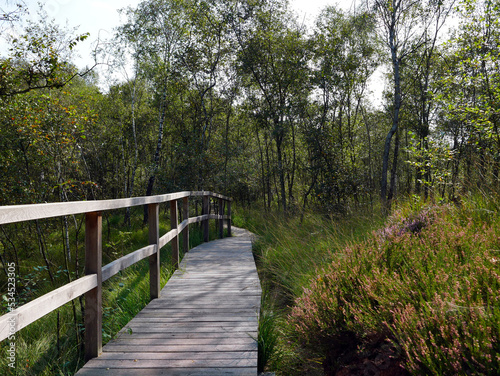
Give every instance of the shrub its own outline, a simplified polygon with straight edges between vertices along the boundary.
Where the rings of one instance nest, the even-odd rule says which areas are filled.
[[[500,285],[499,262],[495,256],[500,240],[498,227],[494,220],[489,226],[470,220],[462,220],[456,209],[448,206],[435,206],[402,215],[402,211],[398,211],[389,219],[386,227],[375,233],[370,240],[346,247],[341,253],[335,254],[333,262],[319,272],[301,297],[297,299],[290,315],[297,341],[312,352],[323,356],[326,374],[334,374],[349,369],[353,372],[366,372],[368,367],[375,369],[389,368],[404,375],[404,369],[414,374],[499,374],[500,368],[499,344],[500,312],[499,289]]]

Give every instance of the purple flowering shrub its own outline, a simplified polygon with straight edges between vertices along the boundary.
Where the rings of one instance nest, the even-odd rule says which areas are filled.
[[[387,226],[377,232],[378,236],[384,239],[397,237],[406,233],[413,234],[418,234],[423,229],[429,225],[435,220],[437,207],[427,207],[416,212],[405,213],[403,210],[398,210],[389,218]]]
[[[494,224],[486,226],[472,220],[462,221],[455,216],[456,209],[444,206],[429,208],[405,217],[398,213],[389,220],[388,226],[363,243],[346,247],[328,267],[319,272],[310,285],[296,301],[289,318],[297,341],[303,346],[324,359],[323,363],[326,374],[333,375],[376,373],[388,375],[429,374],[451,375],[462,374],[500,375],[500,257],[500,229]]]

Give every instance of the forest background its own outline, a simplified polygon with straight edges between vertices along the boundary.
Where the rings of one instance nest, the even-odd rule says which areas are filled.
[[[116,29],[113,37],[96,45],[93,54],[101,74],[91,67],[81,70],[74,63],[73,50],[90,36],[57,25],[42,9],[28,9],[24,3],[9,2],[0,15],[2,35],[13,29],[9,50],[0,59],[0,205],[121,198],[187,190],[212,190],[232,197],[240,207],[251,206],[289,218],[310,211],[328,218],[343,218],[355,212],[380,210],[387,214],[397,198],[430,199],[436,202],[456,202],[472,191],[492,196],[498,189],[500,153],[499,113],[500,105],[500,1],[465,0],[457,1],[369,0],[347,10],[330,6],[321,11],[312,27],[301,22],[285,0],[147,0],[121,11],[125,21]],[[18,257],[41,257],[35,275],[57,285],[58,274],[78,274],[78,239],[82,223],[66,217],[60,222],[30,225],[29,236],[18,239],[19,227],[2,227],[0,235],[0,259],[6,276],[8,261],[17,260],[19,280],[33,279],[33,269],[19,267]],[[377,70],[385,72],[382,103],[373,104],[371,78]],[[63,248],[59,256],[47,251],[52,241],[46,234],[59,231]],[[56,268],[64,262],[76,262],[75,270]],[[76,245],[70,244],[70,234],[76,234]],[[30,285],[21,291],[31,298]],[[129,212],[123,222],[130,227]]]
[[[240,201],[259,202],[266,208],[292,212],[307,207],[324,213],[341,214],[382,200],[386,208],[397,195],[421,194],[452,198],[471,185],[486,186],[498,176],[500,136],[498,132],[498,5],[494,2],[366,2],[347,12],[330,6],[321,11],[313,28],[306,28],[283,1],[167,1],[148,1],[122,11],[126,19],[111,40],[95,45],[95,62],[114,73],[123,72],[122,81],[109,85],[104,93],[97,84],[104,82],[91,68],[81,72],[71,62],[71,51],[89,35],[76,35],[73,29],[61,28],[41,13],[39,21],[22,22],[28,10],[21,5],[10,13],[5,9],[2,28],[15,26],[25,30],[10,38],[10,51],[2,60],[0,87],[2,127],[0,204],[12,204],[121,197],[193,189],[220,190]],[[381,107],[372,105],[369,81],[377,67],[386,67],[386,89]],[[446,25],[453,18],[456,29]]]

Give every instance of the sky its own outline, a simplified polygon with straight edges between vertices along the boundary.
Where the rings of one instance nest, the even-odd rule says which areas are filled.
[[[77,46],[74,62],[79,68],[93,65],[94,61],[91,55],[92,47],[97,39],[105,40],[112,37],[114,27],[119,26],[124,19],[117,10],[131,6],[135,7],[143,0],[23,0],[34,16],[38,7],[38,2],[42,2],[49,19],[54,19],[58,24],[71,28],[78,27],[76,34],[85,33],[90,33],[89,38]],[[289,0],[291,7],[299,17],[300,21],[309,25],[313,24],[314,20],[321,10],[328,5],[335,5],[346,10],[350,9],[358,0]],[[380,71],[371,79],[379,84],[371,84],[372,90],[376,95],[376,101],[380,100],[383,87],[380,83],[381,78]],[[15,4],[15,0],[0,0],[0,8]],[[5,48],[4,41],[0,41],[0,54],[4,54]]]
[[[90,55],[90,47],[98,38],[102,39],[106,39],[112,36],[113,28],[119,25],[125,19],[119,15],[118,10],[129,6],[136,7],[142,0],[46,0],[42,2],[49,18],[53,18],[62,26],[66,25],[71,28],[78,26],[77,33],[83,33],[90,32],[90,37],[76,49],[81,57],[75,58],[75,63],[82,68],[88,65],[92,65],[93,61]],[[321,9],[328,5],[332,5],[336,4],[345,9],[349,9],[355,0],[289,0],[292,8],[299,16],[301,21],[311,24]],[[35,14],[39,0],[24,0],[31,12]],[[0,0],[0,3],[13,5],[16,0]]]

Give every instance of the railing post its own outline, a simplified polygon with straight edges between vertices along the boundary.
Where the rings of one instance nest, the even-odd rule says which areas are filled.
[[[179,263],[179,238],[178,234],[171,240],[172,261],[174,268],[178,269]],[[177,200],[171,200],[170,203],[170,215],[171,229],[178,229],[178,215]]]
[[[159,242],[159,204],[155,203],[156,204],[148,204],[148,216],[149,238],[149,244],[153,244],[156,245],[156,252],[149,257],[149,264],[150,286],[150,300],[155,299],[159,297],[160,293],[160,250],[158,246]]]
[[[97,274],[97,287],[85,293],[85,316],[84,320],[85,326],[85,362],[91,359],[99,356],[102,351],[102,214],[99,212],[86,213],[85,230],[85,275]]]
[[[203,241],[208,243],[209,239],[209,220],[207,219],[202,221],[203,233]],[[205,195],[203,195],[202,208],[202,215],[208,215],[209,213],[209,196]]]
[[[223,200],[224,199],[220,198],[218,200],[218,206],[219,208],[218,213],[219,217],[218,221],[219,225],[219,238],[221,239],[223,238],[224,228],[224,218],[223,220],[224,212]]]
[[[186,254],[189,250],[189,225],[187,225],[183,230],[183,250]],[[189,218],[189,197],[184,197],[183,200],[183,211],[182,220],[188,220]]]
[[[233,236],[231,234],[231,200],[230,198],[227,202],[228,212],[228,219],[227,223],[228,229],[228,237],[229,237]]]

